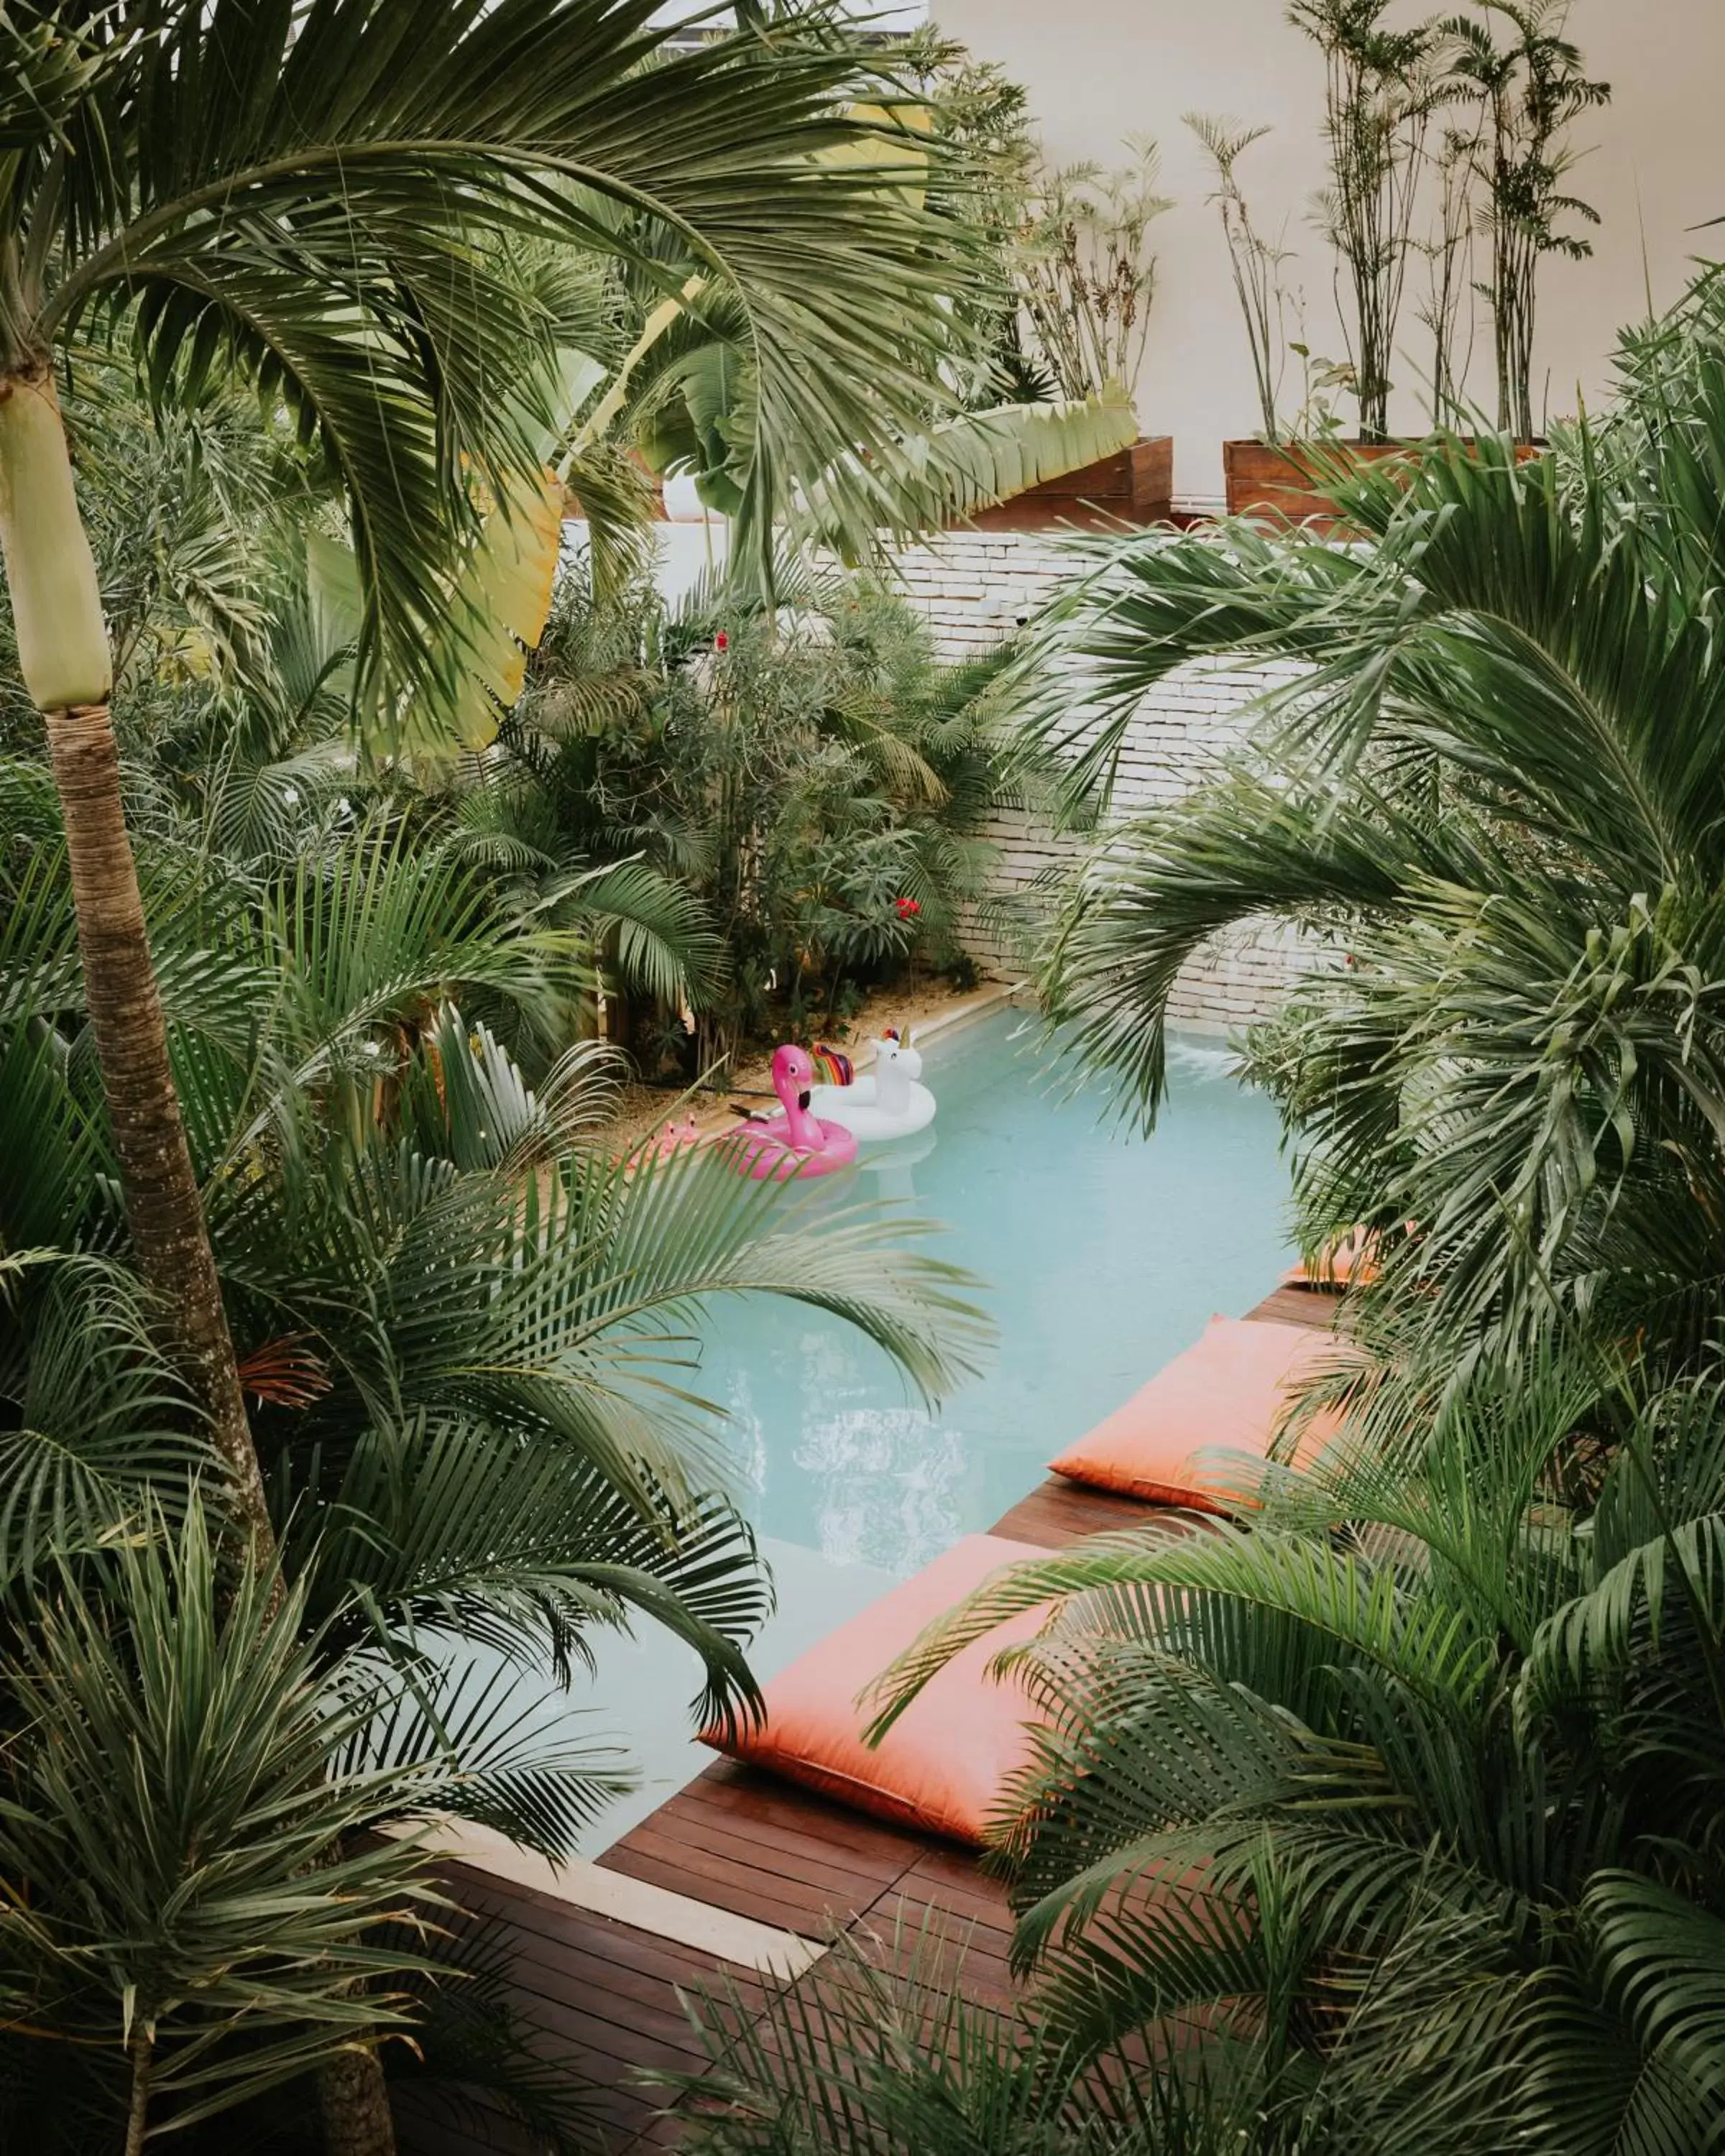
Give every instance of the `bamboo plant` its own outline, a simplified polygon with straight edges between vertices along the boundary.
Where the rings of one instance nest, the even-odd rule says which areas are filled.
[[[1427,137],[1440,94],[1432,63],[1438,34],[1430,23],[1401,30],[1385,27],[1389,0],[1291,0],[1288,19],[1317,45],[1326,68],[1325,134],[1330,160],[1330,183],[1316,199],[1314,219],[1336,250],[1349,303],[1342,309],[1364,441],[1388,439],[1391,372],[1406,285]]]
[[[1419,309],[1420,319],[1430,337],[1430,409],[1435,427],[1457,426],[1463,419],[1473,344],[1472,278],[1475,171],[1479,146],[1477,129],[1446,125],[1430,159],[1430,180],[1436,197],[1434,231],[1420,249],[1428,264],[1427,289]]]
[[[1288,346],[1286,334],[1287,296],[1281,274],[1288,254],[1260,233],[1238,177],[1238,162],[1245,151],[1269,134],[1269,127],[1242,126],[1229,118],[1194,112],[1183,116],[1183,124],[1194,134],[1214,169],[1215,184],[1209,199],[1218,209],[1247,338],[1264,438],[1272,444],[1282,437],[1278,404]]]
[[[1489,300],[1497,372],[1498,427],[1523,443],[1534,439],[1536,429],[1532,382],[1540,265],[1552,254],[1580,261],[1594,252],[1590,239],[1563,228],[1565,218],[1597,226],[1601,220],[1594,207],[1563,190],[1563,180],[1575,160],[1568,137],[1576,119],[1609,102],[1611,85],[1587,75],[1579,49],[1565,36],[1569,0],[1476,0],[1487,18],[1502,18],[1507,33],[1500,44],[1489,22],[1457,16],[1441,26],[1455,46],[1450,79],[1481,110],[1472,164],[1485,198],[1484,231],[1490,250]]]
[[[1019,237],[1017,282],[1034,346],[1063,398],[1081,401],[1117,382],[1131,389],[1142,364],[1157,286],[1158,259],[1147,244],[1150,226],[1173,205],[1158,192],[1159,151],[1147,137],[1131,141],[1132,162],[1115,171],[1088,162],[1045,171],[1034,186]]]

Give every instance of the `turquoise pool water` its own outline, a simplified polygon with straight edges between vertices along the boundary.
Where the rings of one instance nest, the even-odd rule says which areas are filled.
[[[843,1564],[865,1563],[899,1577],[914,1572],[963,1534],[987,1527],[1039,1481],[1047,1459],[1110,1412],[1199,1333],[1212,1313],[1240,1314],[1268,1292],[1287,1260],[1286,1180],[1273,1108],[1230,1076],[1230,1058],[1218,1045],[1188,1040],[1175,1044],[1171,1103],[1147,1142],[1104,1119],[1104,1096],[1070,1093],[1070,1071],[1052,1067],[1035,1025],[1008,1009],[930,1043],[924,1074],[940,1105],[928,1136],[863,1156],[887,1164],[860,1179],[951,1229],[933,1247],[975,1273],[1001,1338],[991,1366],[930,1414],[919,1406],[886,1357],[838,1322],[781,1303],[729,1309],[705,1353],[699,1390],[729,1409],[737,1488],[763,1534]]]

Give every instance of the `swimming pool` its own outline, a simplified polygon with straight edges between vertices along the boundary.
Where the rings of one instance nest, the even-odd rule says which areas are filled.
[[[938,1251],[978,1275],[1001,1339],[991,1366],[931,1413],[920,1407],[886,1358],[837,1321],[788,1304],[737,1304],[717,1318],[702,1354],[698,1390],[728,1409],[734,1489],[760,1532],[778,1582],[779,1608],[751,1657],[765,1676],[965,1533],[986,1529],[1041,1478],[1046,1460],[1109,1413],[1198,1334],[1213,1313],[1241,1314],[1266,1294],[1287,1260],[1287,1181],[1273,1107],[1230,1076],[1230,1058],[1215,1044],[1183,1039],[1173,1046],[1171,1100],[1153,1139],[1141,1140],[1106,1120],[1096,1092],[1071,1096],[1030,1020],[1006,1009],[933,1040],[925,1052],[925,1077],[940,1101],[933,1132],[897,1149],[875,1177],[882,1194],[948,1227]],[[579,1690],[583,1725],[626,1736],[645,1776],[642,1790],[608,1813],[587,1845],[597,1855],[711,1758],[689,1742],[686,1702],[696,1687],[692,1657],[644,1628],[638,1640],[603,1641],[597,1681]]]
[[[842,1564],[865,1562],[901,1577],[915,1572],[963,1534],[988,1527],[1039,1480],[1045,1460],[1114,1409],[1220,1312],[1236,1315],[1264,1296],[1284,1263],[1286,1188],[1273,1107],[1229,1076],[1229,1057],[1215,1045],[1177,1043],[1169,1111],[1149,1142],[1101,1122],[1097,1094],[1067,1097],[1067,1075],[1050,1070],[1035,1027],[1007,1009],[929,1045],[926,1075],[940,1102],[933,1131],[895,1151],[909,1164],[870,1179],[949,1230],[938,1251],[979,1276],[1001,1338],[993,1365],[932,1414],[918,1407],[880,1352],[825,1315],[764,1302],[729,1311],[704,1358],[700,1390],[727,1407],[739,1488],[761,1530]]]

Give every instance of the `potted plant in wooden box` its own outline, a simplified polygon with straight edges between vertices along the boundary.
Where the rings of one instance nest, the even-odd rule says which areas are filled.
[[[1466,352],[1459,352],[1476,285],[1490,308],[1497,377],[1497,424],[1528,454],[1537,450],[1532,386],[1538,270],[1547,254],[1587,255],[1591,244],[1559,228],[1566,215],[1598,222],[1592,208],[1563,192],[1570,123],[1609,97],[1609,86],[1586,77],[1579,49],[1560,35],[1565,0],[1475,0],[1481,15],[1389,30],[1382,23],[1389,0],[1291,0],[1289,18],[1317,42],[1326,60],[1326,130],[1331,182],[1317,202],[1317,221],[1334,249],[1348,362],[1338,367],[1312,362],[1305,344],[1286,344],[1285,251],[1266,240],[1254,223],[1236,173],[1239,157],[1266,131],[1190,116],[1217,172],[1215,192],[1250,346],[1264,431],[1259,439],[1224,443],[1229,511],[1307,521],[1334,516],[1328,488],[1339,465],[1397,455],[1407,446],[1389,435],[1390,372],[1414,259],[1428,263],[1429,288],[1418,312],[1431,338],[1429,391],[1433,426],[1458,429],[1466,413]],[[1307,362],[1307,396],[1300,416],[1287,426],[1278,408],[1284,352],[1292,349]],[[1312,396],[1312,385],[1347,388],[1358,404],[1359,432],[1351,439]],[[1490,245],[1488,275],[1476,280],[1470,257],[1477,234]],[[1430,204],[1435,227],[1422,237],[1419,212]],[[1509,25],[1502,44],[1492,35],[1492,16]]]
[[[1348,439],[1332,423],[1316,457],[1304,437],[1311,432],[1311,401],[1291,438],[1276,408],[1286,301],[1281,271],[1286,257],[1254,228],[1236,177],[1236,159],[1263,131],[1240,131],[1195,116],[1193,121],[1218,172],[1215,192],[1250,337],[1265,429],[1261,440],[1227,442],[1224,450],[1230,511],[1304,518],[1324,513],[1322,470],[1340,456],[1352,459],[1394,454],[1388,418],[1392,365],[1405,295],[1428,136],[1442,95],[1435,58],[1441,37],[1435,22],[1394,29],[1383,22],[1391,0],[1291,0],[1288,18],[1317,44],[1326,64],[1325,134],[1329,181],[1314,205],[1317,222],[1334,249],[1348,360],[1341,367],[1318,366],[1326,386],[1349,389],[1358,407],[1358,435]]]
[[[1049,404],[1075,410],[1130,398],[1142,363],[1158,281],[1158,261],[1148,242],[1151,227],[1173,204],[1158,192],[1159,155],[1156,142],[1139,136],[1127,142],[1128,162],[1113,170],[1091,163],[1053,169],[1030,145],[1021,170],[1020,220],[1007,253],[1014,303],[1001,341],[1012,355],[1020,387]],[[1165,521],[1172,513],[1173,438],[1141,435],[1106,455],[966,517],[983,527],[1011,528]]]

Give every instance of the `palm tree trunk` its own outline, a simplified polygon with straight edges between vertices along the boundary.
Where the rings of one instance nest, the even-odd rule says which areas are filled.
[[[265,1555],[273,1546],[259,1462],[250,1434],[218,1279],[172,1080],[163,1017],[147,937],[135,862],[123,818],[117,747],[105,705],[66,707],[47,716],[50,756],[65,825],[88,1012],[97,1049],[134,1249],[144,1282],[155,1298],[163,1332],[231,1474],[235,1511]]]
[[[249,1428],[232,1341],[170,1068],[164,1023],[121,801],[117,750],[107,708],[112,666],[93,557],[78,509],[68,448],[50,367],[46,364],[0,379],[0,533],[20,665],[27,688],[46,721],[50,755],[65,824],[88,1013],[95,1041],[135,1252],[166,1338],[232,1474],[234,1508],[264,1554],[273,1548],[259,1462]]]
[[[319,2071],[319,2090],[326,2156],[395,2156],[396,2145],[386,2078],[375,2051],[367,2049],[338,2052],[325,2061]]]
[[[125,2146],[126,2156],[142,2156],[147,2137],[149,2102],[153,2059],[153,2045],[146,2028],[141,2025],[135,2029],[131,2045],[131,2071]]]

